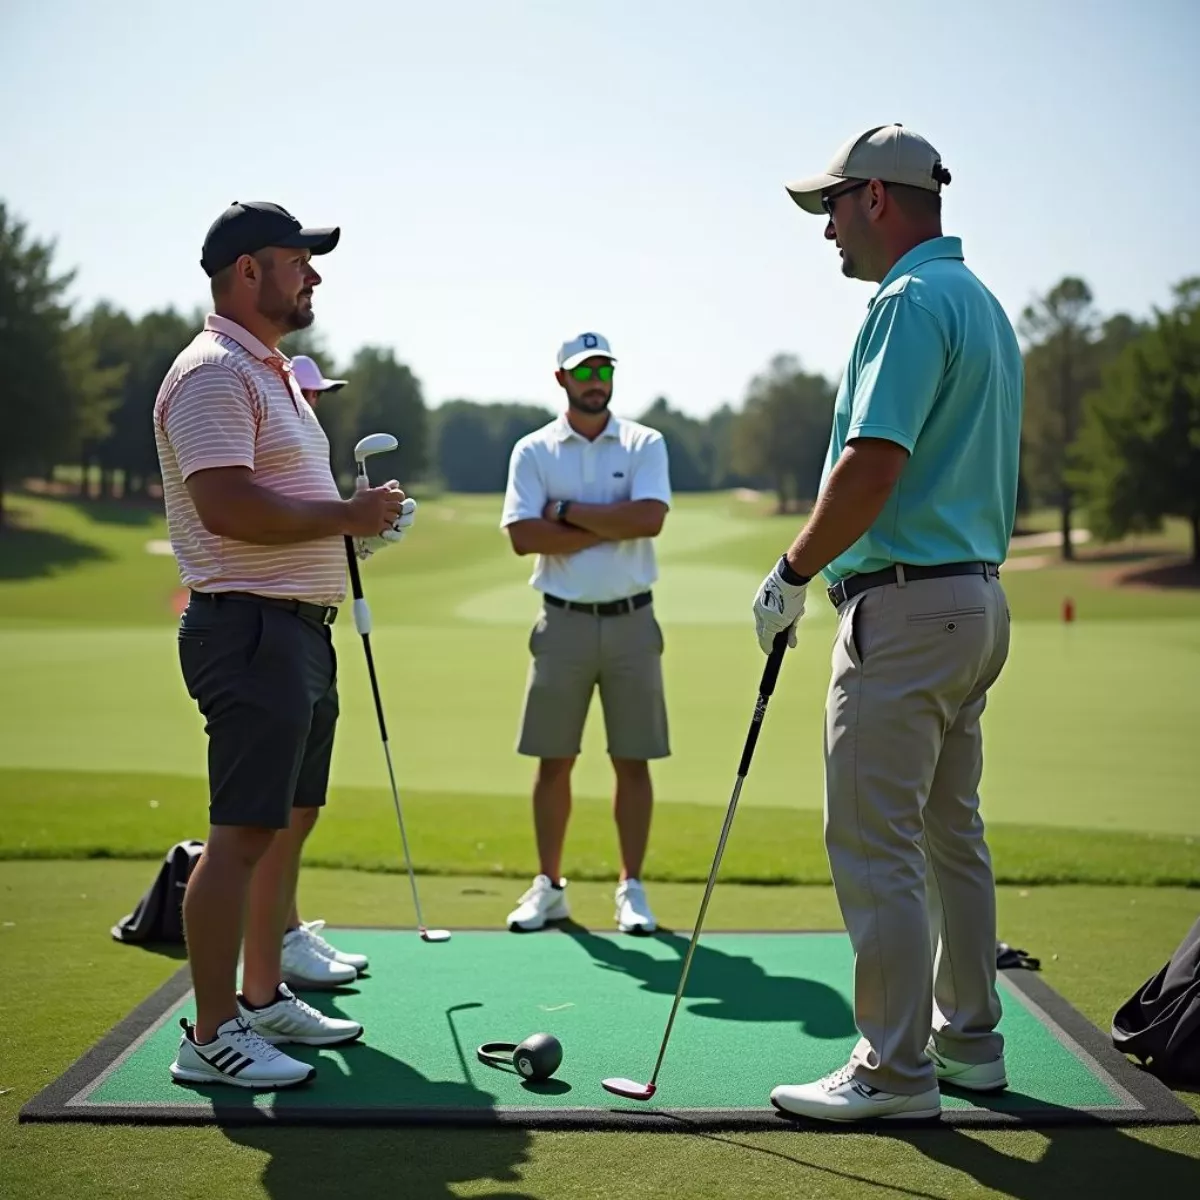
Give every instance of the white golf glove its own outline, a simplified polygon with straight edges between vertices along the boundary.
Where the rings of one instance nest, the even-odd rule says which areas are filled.
[[[417,504],[413,498],[407,497],[402,503],[400,512],[392,523],[376,536],[368,538],[354,538],[354,546],[357,557],[364,560],[376,552],[402,540],[408,530],[414,523]]]
[[[788,633],[788,648],[794,648],[797,644],[796,624],[803,615],[805,610],[807,583],[797,585],[789,583],[782,577],[781,571],[785,558],[781,559],[758,588],[753,606],[757,637],[763,652],[767,654],[771,653],[776,635],[786,629]]]

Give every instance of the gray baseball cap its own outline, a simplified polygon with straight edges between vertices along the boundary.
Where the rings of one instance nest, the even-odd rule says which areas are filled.
[[[822,193],[845,181],[878,179],[884,182],[921,188],[937,193],[950,177],[942,166],[940,154],[926,139],[896,123],[872,128],[850,139],[840,147],[826,171],[811,178],[785,184],[787,190],[797,205],[807,212],[818,215],[824,212],[821,202]]]

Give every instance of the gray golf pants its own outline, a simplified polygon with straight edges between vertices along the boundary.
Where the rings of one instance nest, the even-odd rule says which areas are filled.
[[[1009,652],[1010,616],[1000,579],[979,574],[887,584],[864,591],[841,606],[827,703],[825,738],[825,836],[834,887],[855,954],[854,1009],[860,1039],[851,1057],[857,1079],[891,1092],[916,1093],[936,1085],[935,1069],[924,1051],[932,1030],[940,1053],[969,1064],[991,1061],[1002,1053],[995,961],[996,925],[994,879],[977,794],[983,767],[981,721],[988,691],[1000,674]]]

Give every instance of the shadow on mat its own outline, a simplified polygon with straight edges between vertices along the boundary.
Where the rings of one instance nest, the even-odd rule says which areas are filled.
[[[700,940],[696,946],[683,998],[691,1015],[734,1021],[795,1022],[808,1037],[836,1039],[854,1036],[857,1032],[849,1005],[837,991],[818,981],[790,976],[771,976],[749,957],[724,953]],[[560,923],[561,930],[580,944],[602,967],[640,979],[645,990],[674,997],[690,937],[661,930],[651,938],[668,945],[678,954],[678,960],[659,960],[642,953],[632,941],[629,948],[608,937],[599,936],[570,920]]]
[[[521,1182],[520,1167],[529,1161],[530,1133],[522,1129],[320,1126],[300,1129],[234,1124],[246,1101],[239,1096],[230,1097],[214,1097],[218,1124],[228,1140],[271,1155],[262,1173],[262,1186],[275,1200],[293,1200],[305,1196],[395,1195],[450,1200],[458,1195],[453,1186],[488,1179],[505,1186]],[[354,1105],[358,1096],[390,1096],[403,1103],[419,1102],[430,1107],[491,1108],[495,1097],[467,1082],[467,1066],[455,1032],[454,1036],[464,1074],[463,1081],[430,1080],[408,1065],[361,1042],[346,1046],[337,1059],[318,1058],[305,1047],[288,1047],[288,1052],[321,1066],[313,1088],[329,1087],[331,1104]],[[337,993],[307,994],[304,999],[329,1016],[347,1016],[337,1005]],[[516,1200],[533,1199],[508,1189],[477,1195]]]

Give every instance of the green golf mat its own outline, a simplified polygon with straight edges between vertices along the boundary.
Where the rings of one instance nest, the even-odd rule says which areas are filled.
[[[645,1103],[622,1099],[601,1088],[604,1077],[650,1078],[691,935],[663,932],[645,939],[566,926],[529,936],[494,930],[457,930],[448,944],[425,944],[410,930],[345,929],[330,934],[338,947],[369,955],[371,972],[348,989],[303,994],[322,1011],[359,1020],[367,1030],[361,1042],[329,1051],[290,1046],[286,1052],[320,1067],[315,1082],[266,1094],[225,1086],[179,1086],[167,1071],[179,1043],[181,1017],[195,1015],[186,966],[21,1112],[21,1120],[338,1124],[454,1124],[597,1128],[786,1128],[791,1122],[768,1105],[773,1084],[813,1080],[846,1062],[857,1037],[849,998],[853,955],[844,932],[714,932],[701,935],[653,1099]],[[1108,1040],[1029,970],[1001,973],[1009,1088],[990,1097],[943,1090],[943,1122],[997,1126],[1078,1123],[1183,1123],[1197,1119],[1161,1082],[1134,1067]],[[527,1083],[512,1066],[490,1066],[477,1059],[476,1048],[489,1041],[516,1043],[536,1032],[550,1032],[562,1042],[565,1056],[553,1079]]]

